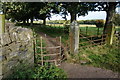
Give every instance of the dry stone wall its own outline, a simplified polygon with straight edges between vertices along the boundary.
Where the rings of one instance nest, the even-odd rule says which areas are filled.
[[[4,34],[0,35],[0,78],[5,78],[13,72],[16,68],[13,68],[18,66],[21,67],[23,66],[20,64],[25,64],[29,66],[35,65],[34,64],[34,58],[33,43],[33,34],[32,30],[26,28],[18,27],[13,27],[13,24],[12,26],[8,25],[7,27],[6,25],[6,32]]]

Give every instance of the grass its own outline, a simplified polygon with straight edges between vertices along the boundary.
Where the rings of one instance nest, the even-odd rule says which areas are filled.
[[[73,62],[73,58],[75,63],[78,63],[82,65],[91,65],[97,67],[99,67],[112,70],[118,72],[120,72],[120,64],[119,66],[120,62],[119,63],[120,59],[120,56],[118,46],[115,42],[116,42],[115,37],[114,38],[115,41],[112,42],[114,42],[113,45],[109,46],[111,45],[100,45],[92,47],[82,48],[80,48],[80,53],[76,55],[71,54],[72,59],[72,60],[69,60],[67,61],[72,62]],[[31,28],[35,30],[36,33],[42,32],[52,37],[55,37],[62,36],[62,42],[65,43],[66,43],[66,42],[68,39],[68,33],[65,33],[64,31],[64,27],[60,26],[62,27],[58,26],[32,26]],[[93,35],[97,35],[97,28],[92,26],[91,28],[90,26],[88,27],[87,36]],[[86,35],[86,27],[80,27],[81,31],[82,34]],[[99,33],[100,34],[102,34],[103,28],[100,28]],[[120,28],[117,27],[116,30],[120,31]],[[25,26],[28,27],[30,26]]]
[[[116,37],[114,37],[113,45],[99,45],[92,47],[80,48],[80,50],[79,54],[75,55],[71,55],[72,60],[68,60],[68,62],[72,62],[77,63],[83,65],[89,65],[102,68],[108,69],[116,72],[120,72],[120,61],[119,63],[120,59],[120,56],[118,46],[119,46],[117,42],[116,44]]]
[[[98,28],[94,27],[80,27],[81,31],[79,32],[85,35],[91,36],[94,35],[99,35],[103,33],[103,28],[99,28],[99,30],[98,32]]]
[[[33,29],[36,33],[40,33],[41,32],[55,38],[56,37],[60,37],[61,35],[62,39],[62,43],[64,43],[65,44],[68,39],[68,35],[70,34],[64,32],[64,27],[62,26],[53,26],[45,25],[47,26],[39,25],[36,25],[32,26],[21,26],[24,27]]]
[[[33,68],[27,68],[27,70],[18,68],[16,68],[16,71],[12,74],[9,76],[8,75],[8,80],[12,80],[17,79],[21,80],[22,79],[29,79],[27,80],[32,79],[40,79],[41,80],[48,79],[52,80],[50,79],[58,80],[58,78],[63,78],[61,79],[66,80],[67,76],[65,72],[61,69],[55,66],[51,65],[49,67],[46,65],[42,66],[36,66]],[[27,66],[22,65],[25,67]]]

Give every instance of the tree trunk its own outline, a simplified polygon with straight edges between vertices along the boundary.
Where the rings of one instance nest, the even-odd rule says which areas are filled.
[[[29,24],[29,19],[27,19],[27,24]]]
[[[23,20],[23,24],[26,24],[26,22],[27,21]]]
[[[113,21],[113,17],[114,17],[115,10],[117,3],[113,2],[115,3],[111,2],[109,4],[108,10],[106,12],[107,17],[106,15],[106,21],[104,26],[104,30],[103,32],[105,35],[107,31],[107,27],[108,28],[110,27],[108,26],[111,21]]]
[[[71,16],[71,24],[75,19],[76,21],[76,13],[71,12],[70,14]]]
[[[30,24],[32,27],[33,23],[33,17],[31,17],[31,24]]]
[[[44,18],[43,21],[43,25],[46,25],[46,18]]]

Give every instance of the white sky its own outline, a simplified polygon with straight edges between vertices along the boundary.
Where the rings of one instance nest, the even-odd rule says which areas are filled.
[[[104,19],[105,21],[106,17],[106,12],[104,11],[96,11],[94,12],[88,12],[88,15],[84,16],[77,17],[77,20],[85,20],[98,19]],[[59,15],[55,15],[57,14],[53,15],[52,16],[51,20],[65,20]],[[68,20],[70,20],[70,14],[68,14],[67,19]]]
[[[84,16],[77,17],[77,20],[85,20],[98,19],[104,19],[105,21],[106,17],[106,12],[104,11],[93,11],[91,12],[92,11],[88,12],[88,15]],[[52,20],[65,20],[59,15],[52,15],[51,21]],[[118,8],[116,8],[116,11],[120,13],[120,6],[118,10]],[[68,14],[67,19],[68,20],[70,20],[70,14]],[[48,20],[48,19],[47,18],[47,20]]]

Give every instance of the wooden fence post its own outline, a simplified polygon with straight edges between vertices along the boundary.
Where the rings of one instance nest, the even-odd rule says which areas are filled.
[[[109,28],[108,26],[107,31],[106,43],[110,45],[112,45],[113,39],[115,28],[114,24],[111,22],[109,24]]]
[[[42,37],[40,37],[41,44],[40,42],[41,46],[41,61],[43,67],[43,56],[42,45]]]
[[[69,39],[70,37],[70,53],[74,53],[72,54],[76,53],[75,54],[79,52],[78,50],[79,48],[79,26],[77,22],[78,21],[73,21],[70,26]]]
[[[97,29],[97,35],[99,35],[99,26]]]
[[[4,33],[5,31],[5,15],[4,14],[0,14],[0,35]]]
[[[86,26],[86,36],[88,31],[88,26]]]

